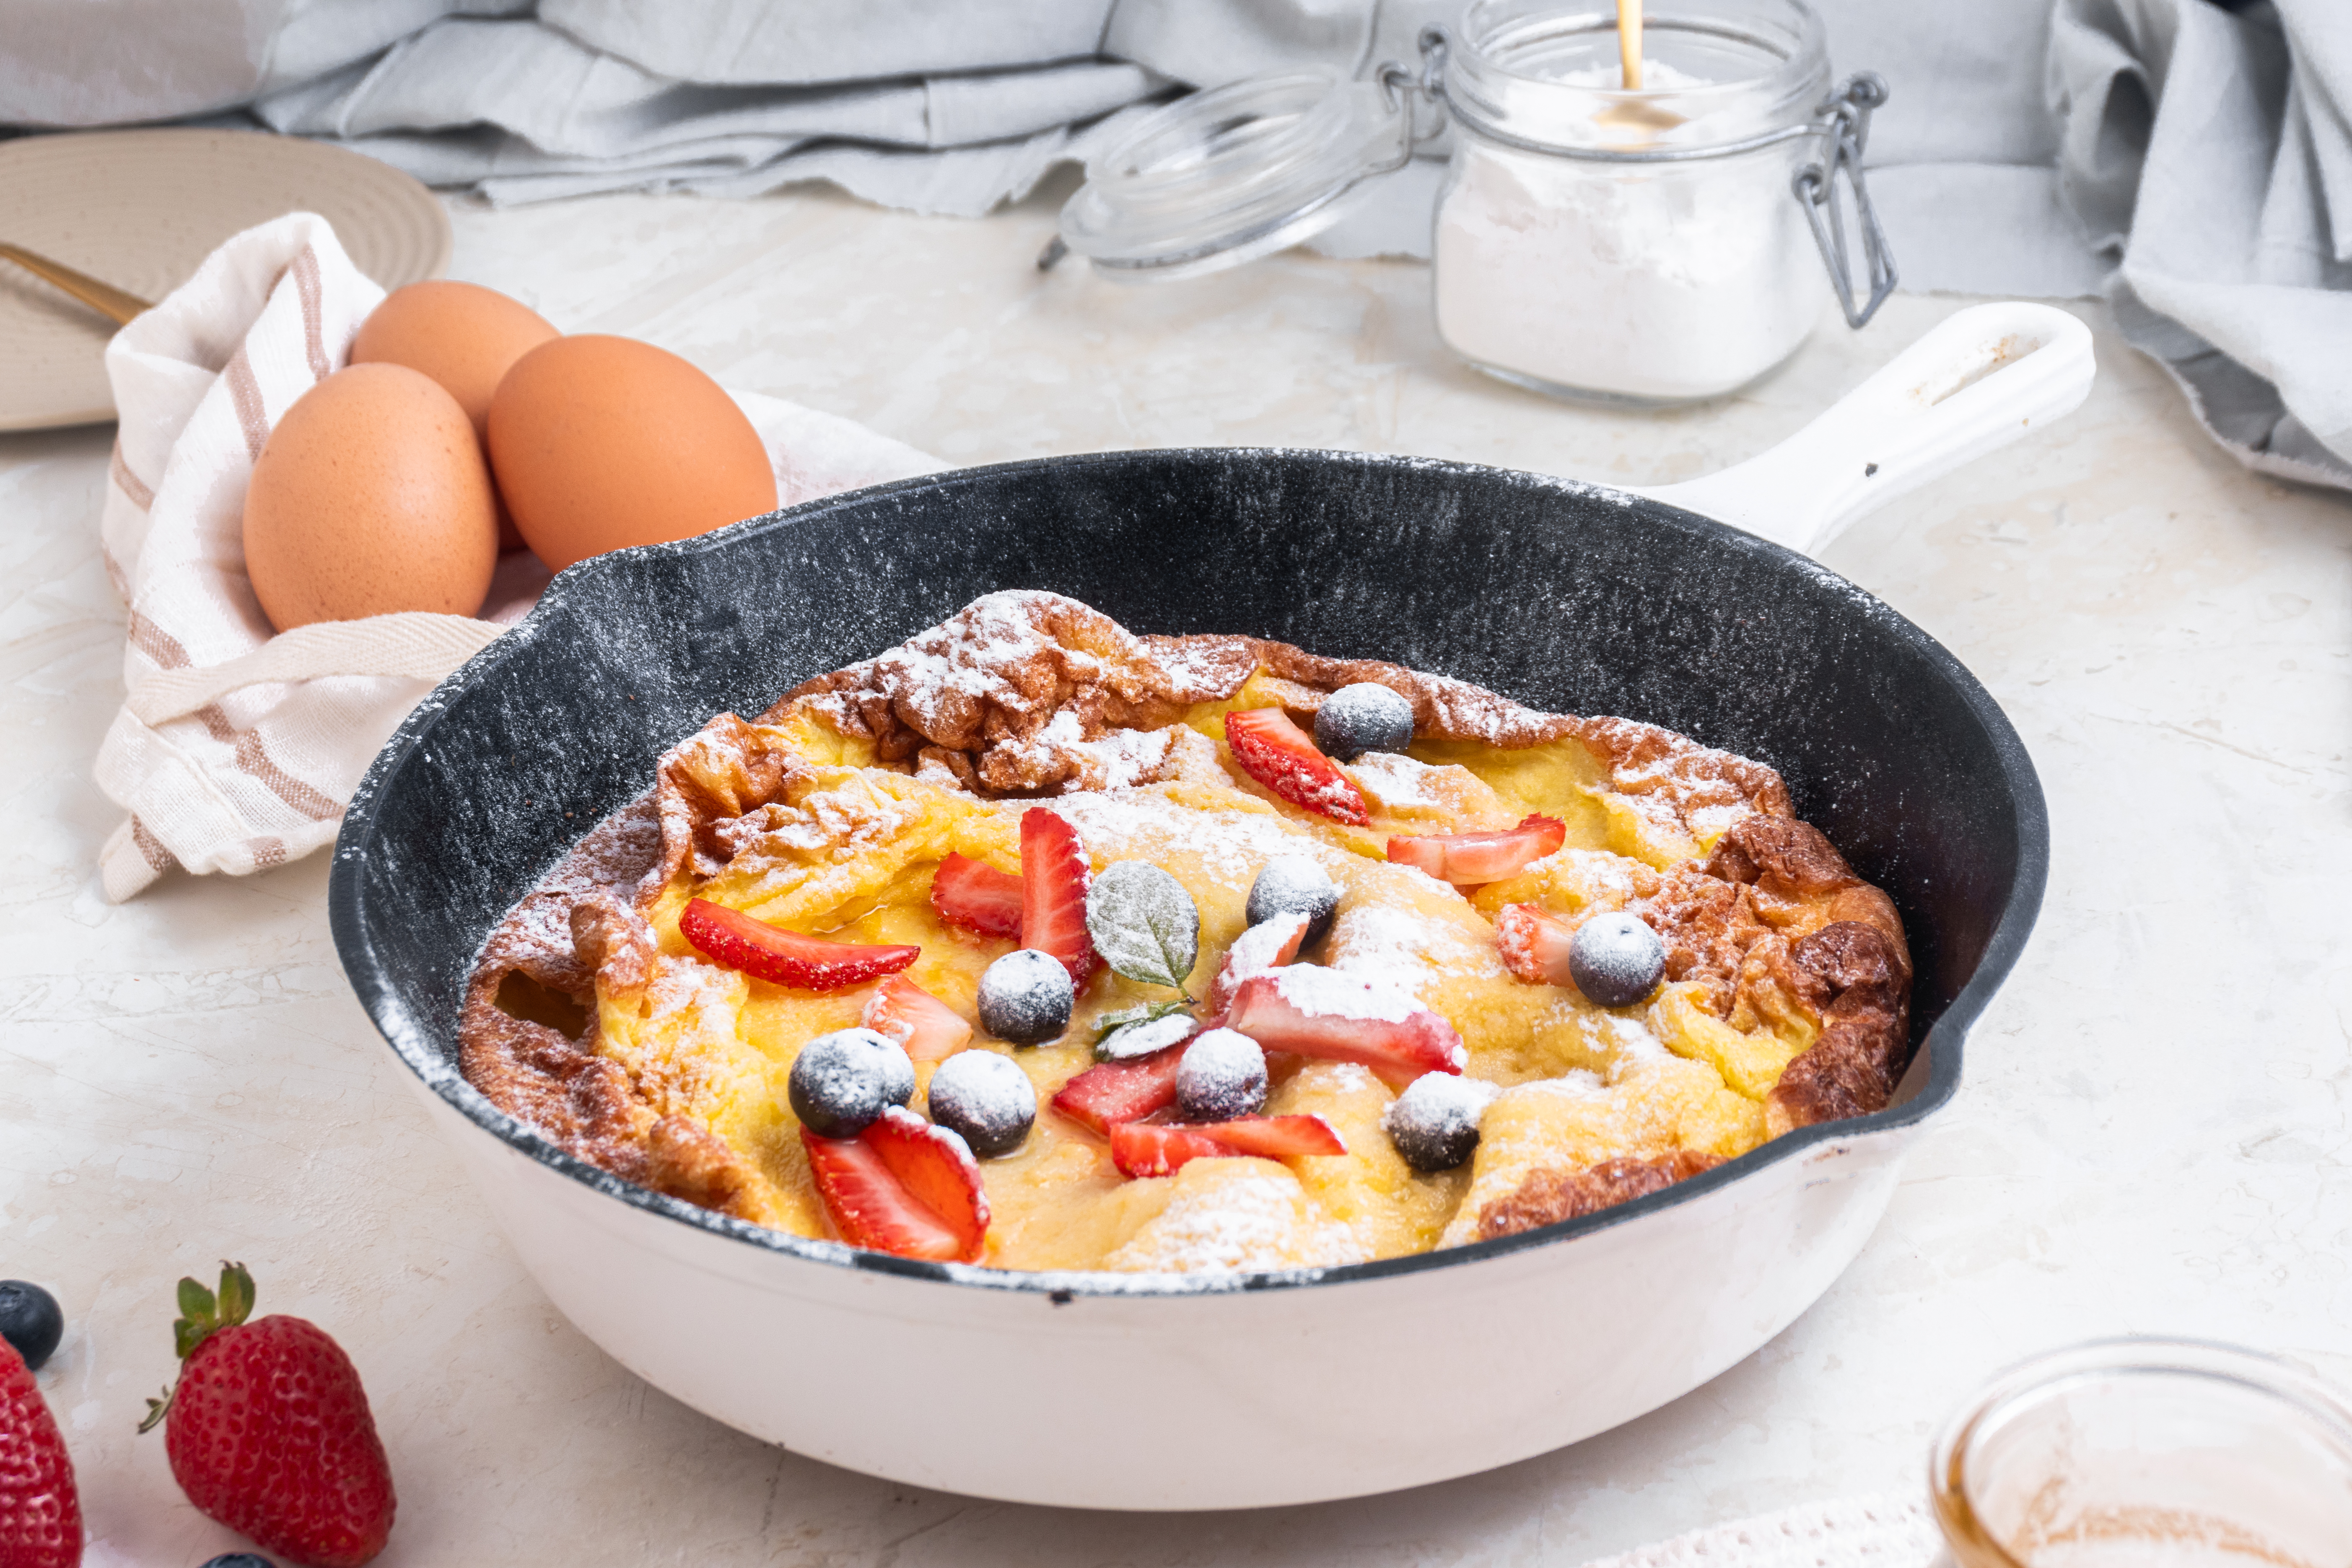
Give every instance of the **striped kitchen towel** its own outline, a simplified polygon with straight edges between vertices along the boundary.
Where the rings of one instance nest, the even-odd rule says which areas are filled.
[[[430,689],[528,611],[548,574],[523,552],[502,560],[481,618],[414,613],[312,626],[275,636],[243,570],[242,514],[247,479],[275,423],[307,390],[346,363],[352,338],[384,291],[353,267],[324,218],[292,213],[228,239],[180,289],[123,328],[108,346],[107,363],[121,422],[100,520],[105,565],[129,608],[124,665],[125,701],[100,747],[97,784],[127,815],[100,850],[102,888],[115,902],[132,897],[175,864],[195,873],[246,874],[279,865],[331,843],[351,795],[385,739]],[[941,467],[923,454],[851,422],[756,394],[732,393],[768,446],[782,505]]]
[[[1734,1523],[1696,1531],[1642,1549],[1587,1563],[1585,1568],[1950,1568],[1949,1559],[1940,1552],[1938,1531],[1925,1503],[1914,1497],[1877,1496],[1805,1504]]]

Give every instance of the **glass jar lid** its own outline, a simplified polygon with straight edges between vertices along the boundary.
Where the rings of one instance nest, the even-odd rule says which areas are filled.
[[[1186,97],[1144,118],[1087,163],[1087,182],[1066,204],[1060,218],[1060,242],[1109,277],[1129,279],[1175,279],[1234,266],[1292,246],[1337,222],[1349,208],[1348,198],[1370,177],[1402,166],[1410,155],[1413,117],[1391,83],[1350,81],[1333,71],[1311,70],[1253,79]]]
[[[1817,14],[1801,0],[1653,0],[1641,34],[1645,80],[1640,89],[1622,85],[1617,13],[1609,5],[1562,5],[1559,0],[1472,0],[1444,44],[1443,87],[1451,112],[1477,133],[1532,149],[1615,162],[1676,162],[1718,155],[1769,137],[1803,134],[1821,110],[1832,79],[1825,31]]]

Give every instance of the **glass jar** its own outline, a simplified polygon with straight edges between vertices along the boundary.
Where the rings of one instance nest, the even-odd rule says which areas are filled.
[[[2001,1374],[1946,1426],[1930,1452],[1930,1500],[1957,1568],[2342,1568],[2352,1562],[2352,1404],[2288,1364],[2242,1350],[2207,1342],[2140,1339],[2096,1342],[2045,1355]]]
[[[1796,350],[1818,320],[1823,265],[1850,325],[1862,326],[1892,289],[1895,274],[1860,172],[1869,117],[1886,89],[1866,72],[1832,89],[1824,28],[1802,0],[1653,0],[1643,34],[1644,86],[1623,87],[1616,7],[1607,0],[1472,0],[1454,31],[1425,30],[1421,69],[1384,64],[1366,81],[1311,71],[1248,80],[1190,96],[1146,117],[1095,156],[1040,266],[1076,250],[1105,276],[1129,281],[1192,277],[1294,244],[1344,216],[1377,176],[1400,167],[1452,121],[1455,142],[1433,218],[1433,289],[1438,334],[1454,353],[1495,375],[1557,395],[1646,406],[1717,397],[1765,374]],[[1850,276],[1840,174],[1853,203],[1865,278]]]
[[[1817,150],[1812,139],[1772,134],[1808,122],[1831,95],[1830,60],[1820,19],[1795,0],[1703,0],[1652,10],[1645,25],[1643,89],[1622,87],[1614,8],[1563,9],[1553,0],[1481,0],[1468,7],[1443,56],[1443,87],[1457,138],[1436,208],[1433,263],[1436,327],[1445,343],[1472,364],[1503,378],[1569,396],[1650,405],[1717,396],[1751,382],[1783,362],[1811,331],[1822,306],[1821,259],[1793,183]]]

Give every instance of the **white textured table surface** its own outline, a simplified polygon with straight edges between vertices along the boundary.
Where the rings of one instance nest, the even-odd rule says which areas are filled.
[[[0,437],[0,1274],[47,1281],[69,1314],[68,1342],[41,1380],[74,1449],[97,1564],[193,1564],[235,1543],[180,1500],[157,1436],[132,1437],[145,1399],[169,1377],[173,1282],[237,1257],[258,1276],[261,1305],[327,1324],[363,1369],[402,1498],[387,1565],[523,1564],[1561,1564],[1809,1499],[1914,1488],[1931,1426],[1989,1370],[2023,1353],[2087,1335],[2162,1331],[2240,1340],[2352,1383],[2352,505],[2252,478],[2204,443],[2171,389],[2090,310],[2105,363],[2090,403],[2063,424],[1864,521],[1825,559],[1956,649],[2010,711],[2042,770],[2055,839],[2048,903],[2022,964],[1974,1037],[1961,1099],[1920,1141],[1889,1216],[1849,1275],[1780,1340],[1702,1390],[1620,1431],[1500,1472],[1387,1499],[1257,1514],[1146,1517],[1050,1512],[912,1491],[783,1454],[722,1428],[642,1385],[572,1331],[523,1274],[347,990],[326,931],[324,857],[243,881],[174,876],[127,908],[102,902],[92,868],[115,812],[89,784],[90,759],[119,698],[122,609],[101,571],[95,528],[110,431]],[[1052,221],[1043,203],[980,224],[915,219],[804,195],[738,205],[629,197],[501,214],[458,206],[454,274],[512,291],[566,330],[629,332],[685,353],[723,381],[825,407],[960,463],[1113,447],[1282,443],[1413,452],[1631,483],[1692,478],[1782,437],[1958,302],[1897,298],[1865,333],[1826,330],[1769,384],[1720,406],[1656,417],[1556,407],[1449,363],[1433,339],[1420,266],[1285,258],[1198,283],[1137,291],[1029,266]],[[1128,1399],[1150,1421],[1152,1390],[1055,1390],[1047,1397]]]

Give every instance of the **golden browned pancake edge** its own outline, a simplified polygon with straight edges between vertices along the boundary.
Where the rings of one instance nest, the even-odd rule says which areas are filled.
[[[1668,982],[1695,982],[1707,1011],[1741,1027],[1792,1012],[1819,1026],[1818,1039],[1789,1063],[1764,1102],[1769,1134],[1884,1109],[1908,1058],[1909,955],[1892,900],[1857,876],[1822,834],[1793,817],[1786,787],[1773,769],[1636,721],[1543,714],[1477,687],[1380,661],[1329,659],[1285,644],[1243,636],[1137,637],[1089,606],[1048,594],[992,595],[893,650],[801,684],[753,723],[725,712],[660,760],[653,789],[598,826],[493,930],[469,981],[460,1026],[461,1070],[488,1100],[572,1152],[620,1177],[719,1212],[737,1212],[749,1175],[737,1151],[688,1117],[660,1113],[661,1096],[595,1049],[595,994],[642,992],[658,963],[645,915],[679,871],[715,876],[733,855],[735,824],[779,797],[808,763],[774,741],[769,724],[812,714],[842,734],[871,742],[878,763],[988,798],[1026,798],[1161,782],[1200,763],[1181,744],[1139,744],[1106,764],[1106,737],[1167,731],[1193,705],[1232,699],[1248,681],[1305,725],[1329,691],[1367,680],[1391,688],[1412,703],[1416,742],[1465,742],[1507,751],[1573,740],[1586,747],[1632,808],[1714,847],[1646,879],[1640,912],[1666,945]],[[1680,1154],[1532,1173],[1475,1214],[1476,1235],[1497,1237],[1571,1218],[1664,1187],[1719,1163],[1710,1155]]]

